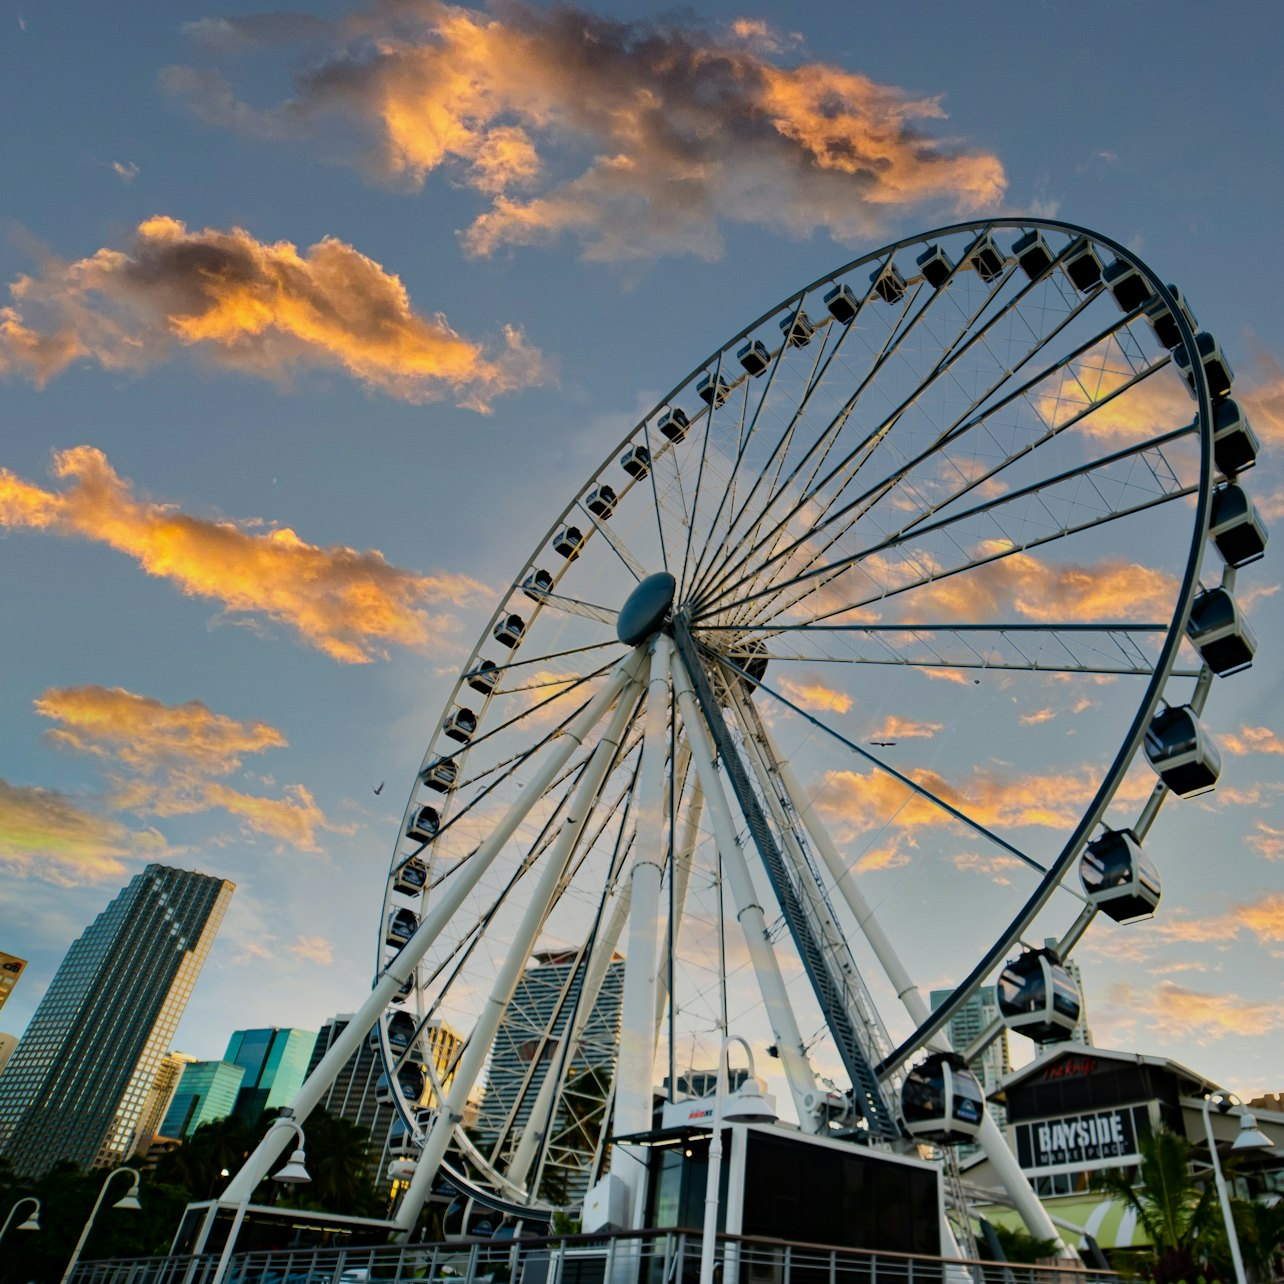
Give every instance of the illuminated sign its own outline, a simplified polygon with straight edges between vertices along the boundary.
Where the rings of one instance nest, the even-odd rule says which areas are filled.
[[[1018,1124],[1016,1130],[1018,1160],[1023,1170],[1030,1171],[1066,1165],[1087,1165],[1104,1160],[1134,1157],[1138,1154],[1137,1137],[1148,1129],[1148,1116],[1146,1106],[1134,1106],[1051,1120]]]

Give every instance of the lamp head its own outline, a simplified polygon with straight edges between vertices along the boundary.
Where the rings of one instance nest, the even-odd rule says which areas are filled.
[[[1238,1103],[1237,1099],[1233,1094],[1223,1091],[1217,1091],[1209,1094],[1207,1098],[1211,1106],[1223,1115],[1229,1113]]]
[[[1232,1146],[1232,1151],[1238,1152],[1242,1151],[1268,1149],[1273,1148],[1273,1143],[1265,1134],[1258,1129],[1255,1117],[1247,1111],[1242,1114],[1240,1122],[1240,1130]]]
[[[774,1100],[763,1092],[753,1077],[747,1079],[737,1091],[726,1097],[722,1115],[723,1121],[727,1123],[774,1123],[777,1119]]]
[[[37,1212],[33,1212],[29,1217],[15,1228],[20,1231],[38,1231],[41,1229],[39,1224]]]
[[[283,1168],[272,1176],[275,1181],[290,1184],[297,1184],[310,1182],[311,1178],[305,1167],[305,1151],[300,1147],[293,1152],[289,1161]]]
[[[128,1192],[119,1200],[113,1205],[115,1208],[133,1211],[141,1211],[141,1206],[138,1199],[139,1189],[138,1185],[134,1184]]]

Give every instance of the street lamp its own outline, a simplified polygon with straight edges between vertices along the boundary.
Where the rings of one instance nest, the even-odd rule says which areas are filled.
[[[31,1214],[15,1228],[21,1231],[40,1231],[38,1217],[41,1205],[38,1197],[30,1196],[21,1198],[12,1206],[3,1224],[0,1228],[0,1241],[8,1229],[18,1208],[25,1203],[33,1203],[35,1207]]]
[[[776,1116],[768,1101],[757,1087],[753,1057],[749,1044],[740,1036],[728,1035],[722,1040],[716,1073],[714,1110],[708,1160],[705,1206],[701,1252],[700,1284],[712,1284],[715,1260],[722,1154],[722,1130],[725,1113],[728,1120],[740,1122],[773,1122]],[[728,1056],[731,1043],[740,1043],[749,1061],[748,1077],[741,1090],[737,1092],[729,1110],[723,1111],[728,1088]]]
[[[119,1173],[126,1172],[132,1175],[133,1183],[126,1195],[116,1202],[112,1207],[133,1211],[140,1211],[141,1207],[138,1199],[140,1178],[138,1170],[128,1166],[119,1166],[108,1173],[101,1187],[88,1219],[84,1226],[61,1279],[61,1284],[66,1284],[72,1274],[88,1236],[93,1226],[97,1213],[112,1180]]]
[[[297,1135],[298,1145],[286,1165],[273,1176],[273,1180],[288,1184],[296,1184],[311,1181],[306,1169],[304,1148],[305,1138],[301,1125],[287,1115],[279,1115],[273,1122],[269,1132],[279,1128],[289,1128]],[[247,1211],[252,1193],[251,1188],[237,1206],[217,1267],[209,1284],[222,1284],[233,1250]]]
[[[1210,1107],[1215,1105],[1221,1115],[1230,1112],[1236,1103],[1232,1094],[1220,1092],[1204,1096],[1202,1110],[1218,1195],[1233,1262],[1237,1284],[1248,1284],[1235,1227],[1227,1188],[1219,1160],[1211,1122]],[[1253,1114],[1243,1111],[1240,1120],[1240,1130],[1232,1147],[1233,1152],[1272,1148],[1272,1142],[1258,1128]]]

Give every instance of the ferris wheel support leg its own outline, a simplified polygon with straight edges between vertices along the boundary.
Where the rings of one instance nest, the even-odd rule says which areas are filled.
[[[438,935],[449,922],[516,829],[588,734],[624,690],[634,683],[643,655],[635,650],[617,665],[607,682],[568,729],[533,779],[488,837],[456,875],[445,883],[443,892],[410,939],[384,971],[356,1013],[290,1103],[287,1114],[300,1124],[315,1108]],[[219,1206],[245,1203],[285,1149],[292,1134],[284,1128],[270,1130],[238,1171],[206,1217],[211,1222]]]
[[[661,884],[665,859],[665,768],[669,711],[669,674],[672,643],[662,632],[653,638],[641,763],[639,770],[636,832],[630,876],[631,904],[621,1007],[621,1030],[617,1062],[613,1133],[618,1136],[648,1131],[651,1127],[656,1031],[655,1019]],[[628,1187],[631,1226],[640,1226],[647,1173],[646,1153],[637,1147],[617,1145],[612,1152],[611,1173]]]
[[[764,911],[758,899],[715,761],[711,740],[695,698],[691,679],[679,654],[672,658],[674,687],[695,766],[713,822],[715,836],[748,950],[802,1130],[816,1133],[819,1124],[814,1109],[819,1096],[815,1079],[769,937]]]
[[[672,870],[673,908],[670,930],[670,937],[676,950],[684,916],[692,869],[692,857],[698,836],[703,806],[702,788],[697,778],[694,784],[684,819],[681,837],[674,849]],[[660,1024],[670,998],[670,957],[666,955],[661,961],[657,982],[655,1023],[658,1042]],[[679,769],[674,776],[679,792],[690,762],[690,748],[684,743],[679,755]]]
[[[830,874],[914,1023],[920,1026],[930,1015],[927,1005],[866,898],[856,884],[855,877],[815,813],[812,802],[801,787],[788,760],[778,752],[768,727],[763,727],[766,743],[806,830],[826,864]],[[1061,1241],[1052,1222],[1013,1155],[991,1113],[984,1111],[978,1140],[1030,1232],[1035,1238],[1054,1239],[1060,1247],[1059,1255],[1073,1258],[1078,1255]],[[948,1050],[949,1044],[941,1035],[929,1044],[935,1050]]]
[[[413,1231],[456,1124],[462,1121],[467,1101],[493,1045],[494,1038],[588,819],[598,800],[599,792],[633,714],[637,684],[631,675],[637,670],[634,661],[609,724],[591,754],[556,839],[544,856],[544,865],[487,1000],[469,1036],[447,1094],[430,1127],[413,1176],[394,1219],[404,1239]]]

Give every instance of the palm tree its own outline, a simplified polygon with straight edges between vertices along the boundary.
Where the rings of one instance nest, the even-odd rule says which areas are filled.
[[[371,1158],[370,1129],[317,1108],[306,1119],[306,1162],[311,1181],[295,1188],[281,1202],[295,1203],[299,1206],[362,1215],[378,1215],[382,1208],[370,1174]]]
[[[1284,1263],[1281,1259],[1284,1254],[1284,1200],[1269,1206],[1263,1202],[1238,1200],[1232,1200],[1232,1210],[1245,1267],[1251,1278],[1260,1281],[1278,1280],[1284,1273]]]
[[[1177,1284],[1203,1276],[1209,1282],[1217,1280],[1224,1239],[1213,1185],[1196,1181],[1189,1164],[1193,1146],[1183,1137],[1162,1127],[1139,1139],[1140,1162],[1135,1169],[1106,1169],[1093,1178],[1093,1189],[1109,1194],[1132,1209],[1154,1246],[1153,1261],[1141,1272],[1156,1284]]]

